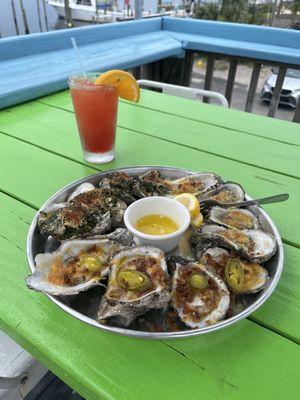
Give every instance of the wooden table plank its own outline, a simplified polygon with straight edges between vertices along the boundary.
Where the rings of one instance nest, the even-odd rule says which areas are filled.
[[[171,115],[151,110],[138,108],[129,105],[123,101],[120,105],[118,116],[118,126],[156,137],[201,150],[216,155],[244,163],[248,165],[254,165],[264,169],[285,174],[294,177],[300,178],[300,171],[298,167],[300,148],[296,146],[260,137],[254,137],[246,133],[234,131],[175,116],[169,117]],[[65,102],[65,109],[73,111],[70,97],[69,102]],[[288,152],[289,157],[281,157]],[[157,98],[161,95],[156,94]]]
[[[242,321],[237,325],[216,333],[190,339],[170,341],[148,341],[129,338],[103,332],[87,325],[67,315],[42,294],[30,291],[25,286],[24,277],[28,272],[23,248],[29,224],[34,212],[31,208],[7,196],[0,194],[0,244],[2,251],[0,266],[1,277],[0,288],[4,301],[0,301],[1,328],[5,330],[38,359],[88,400],[99,399],[129,399],[127,400],[162,398],[167,399],[182,398],[191,399],[198,398],[199,394],[208,399],[224,398],[229,399],[256,399],[261,397],[267,400],[277,398],[296,399],[300,386],[297,377],[300,358],[300,348],[290,341],[247,320]],[[284,364],[285,374],[281,373]],[[241,368],[241,363],[247,367]]]
[[[219,173],[224,179],[241,182],[248,193],[255,198],[282,192],[288,192],[291,196],[288,202],[280,204],[264,206],[279,228],[283,237],[287,242],[300,246],[300,216],[292,211],[297,209],[300,192],[299,180],[250,166],[246,166],[240,163],[168,142],[119,128],[117,138],[117,155],[116,160],[103,166],[92,166],[92,168],[104,169],[143,164],[161,164],[188,168],[196,170],[211,171]],[[18,111],[11,111],[3,117],[4,111],[0,117],[2,131],[4,126],[7,133],[56,153],[77,161],[83,163],[74,114],[40,104],[29,103],[14,109]],[[10,151],[5,151],[4,157],[9,164],[15,144],[10,144]],[[37,155],[36,164],[38,169],[40,155]],[[19,152],[22,153],[22,145],[18,143]],[[16,154],[15,163],[23,162],[18,160],[18,154]],[[60,187],[54,185],[53,191]],[[6,137],[5,141],[11,141]],[[52,192],[48,191],[44,196]],[[30,160],[30,149],[28,155]],[[23,123],[26,117],[26,124]],[[8,185],[13,183],[8,181]]]
[[[0,135],[0,147],[3,151],[0,158],[0,189],[15,196],[22,201],[37,208],[54,192],[74,179],[89,175],[95,171],[87,167],[63,158],[21,141],[4,135]],[[131,134],[122,133],[118,136],[118,142],[120,149],[127,150],[120,153],[116,161],[106,165],[106,168],[140,164],[142,159],[145,164],[153,163],[157,164],[161,163],[195,169],[199,166],[200,171],[202,169],[203,157],[198,165],[199,151],[187,149],[177,145],[136,134],[133,138]],[[291,318],[296,322],[289,324],[285,324],[286,318],[282,319],[281,315],[277,313],[271,318],[266,314],[260,314],[259,323],[265,320],[267,325],[289,337],[299,340],[299,333],[295,335],[295,326],[299,321],[299,315],[297,311],[296,301],[292,301],[290,305]],[[269,205],[267,209],[271,215],[275,212],[275,221],[288,235],[292,231],[298,231],[299,222],[298,217],[288,210],[296,208],[296,204],[286,208],[286,214],[281,215],[278,205]],[[230,171],[240,175],[241,180],[259,190],[260,181],[255,178],[255,173],[246,171],[242,173],[237,166],[229,165]],[[289,291],[290,286],[288,283],[279,294],[278,302],[282,303],[284,309],[286,302],[283,297],[290,296]],[[217,172],[225,173],[226,168],[225,161],[218,166]],[[210,157],[204,162],[204,167],[213,162]],[[265,185],[277,188],[274,184],[267,181]],[[9,176],[6,171],[7,165],[10,165]],[[295,291],[295,298],[299,299],[299,292]],[[296,271],[298,280],[300,272]],[[289,189],[294,185],[291,181]],[[295,258],[292,254],[291,258],[294,262]],[[296,192],[293,200],[297,198]],[[174,159],[174,155],[180,159]],[[253,181],[248,178],[254,177]],[[283,178],[279,176],[277,179]]]
[[[4,135],[1,135],[1,152],[0,189],[8,194],[19,198],[26,203],[35,207],[47,200],[50,194],[57,190],[58,186],[63,186],[72,181],[96,172],[95,170],[84,165],[67,160],[67,159],[53,154]]]
[[[289,337],[296,342],[300,344],[300,310],[299,306],[300,302],[300,287],[299,283],[300,277],[299,265],[300,259],[300,250],[292,246],[286,245],[284,247],[285,259],[284,268],[278,285],[271,297],[266,303],[250,316],[250,319],[274,330],[287,337]]]
[[[299,161],[300,147],[259,137],[257,137],[247,134],[186,119],[166,114],[151,110],[144,110],[138,113],[137,108],[131,107],[120,107],[118,125],[127,129],[130,129],[179,144],[190,147],[225,158],[231,159],[249,165],[253,165],[263,169],[280,173],[290,176],[300,178],[300,170],[296,167]],[[283,154],[289,154],[289,157],[282,157]]]
[[[273,120],[264,116],[246,113],[237,110],[224,108],[220,106],[205,104],[186,99],[179,99],[178,97],[162,94],[148,90],[142,90],[141,101],[137,104],[127,103],[129,107],[139,107],[152,109],[172,115],[205,123],[213,126],[217,126],[235,131],[247,133],[247,134],[285,143],[300,145],[299,129],[299,125],[291,123],[287,121],[276,119]],[[71,108],[69,92],[65,91],[37,100],[40,102],[63,108]]]
[[[149,108],[205,123],[246,133],[255,136],[267,138],[273,140],[277,140],[281,142],[300,145],[300,141],[297,124],[292,124],[288,121],[277,119],[271,121],[265,116],[255,114],[251,114],[232,109],[228,109],[215,105],[208,105],[190,100],[181,99],[180,104],[178,102],[178,98],[163,94],[156,96],[156,93],[149,90],[144,90],[139,106]],[[266,106],[266,115],[268,109]]]

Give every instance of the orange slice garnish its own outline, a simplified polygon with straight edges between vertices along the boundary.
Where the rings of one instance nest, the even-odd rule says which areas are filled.
[[[110,85],[116,87],[119,97],[126,100],[134,102],[138,102],[140,97],[140,89],[138,84],[134,77],[129,73],[122,70],[110,70],[100,75],[95,81],[95,85]]]

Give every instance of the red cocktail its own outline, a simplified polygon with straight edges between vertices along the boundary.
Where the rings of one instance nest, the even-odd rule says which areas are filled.
[[[81,75],[73,76],[69,79],[69,85],[71,92],[77,123],[79,133],[82,145],[84,157],[86,161],[94,163],[104,163],[109,162],[114,159],[115,153],[114,149],[115,143],[115,134],[117,118],[118,98],[118,93],[116,87],[107,85],[95,85],[94,83],[99,74],[95,73],[90,73],[85,76]]]

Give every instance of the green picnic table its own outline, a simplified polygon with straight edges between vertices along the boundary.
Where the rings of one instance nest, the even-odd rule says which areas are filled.
[[[290,400],[299,398],[300,336],[300,215],[299,210],[300,188],[300,136],[299,125],[147,91],[143,91],[140,103],[135,105],[121,100],[119,107],[116,160],[106,165],[89,165],[83,161],[70,95],[67,91],[0,111],[0,249],[0,327],[48,368],[88,400],[117,399],[135,400],[140,399],[206,399],[281,399]],[[271,297],[257,312],[235,325],[212,334],[185,339],[150,341],[131,338],[105,332],[87,325],[65,313],[44,295],[27,289],[24,279],[29,272],[26,257],[26,237],[31,221],[37,210],[50,195],[70,182],[101,170],[129,166],[154,164],[179,167],[200,171],[213,171],[225,179],[240,182],[251,197],[260,197],[285,192],[290,194],[289,202],[265,206],[266,210],[277,225],[284,241],[285,263],[282,277],[277,288]]]

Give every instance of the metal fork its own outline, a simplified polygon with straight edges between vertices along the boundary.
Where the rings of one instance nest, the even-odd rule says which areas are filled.
[[[289,194],[285,193],[281,194],[253,200],[249,200],[240,202],[225,203],[221,203],[217,201],[209,199],[200,201],[200,204],[201,208],[207,207],[218,206],[223,207],[221,208],[240,207],[244,207],[253,205],[266,204],[280,202],[286,201],[289,197]]]

